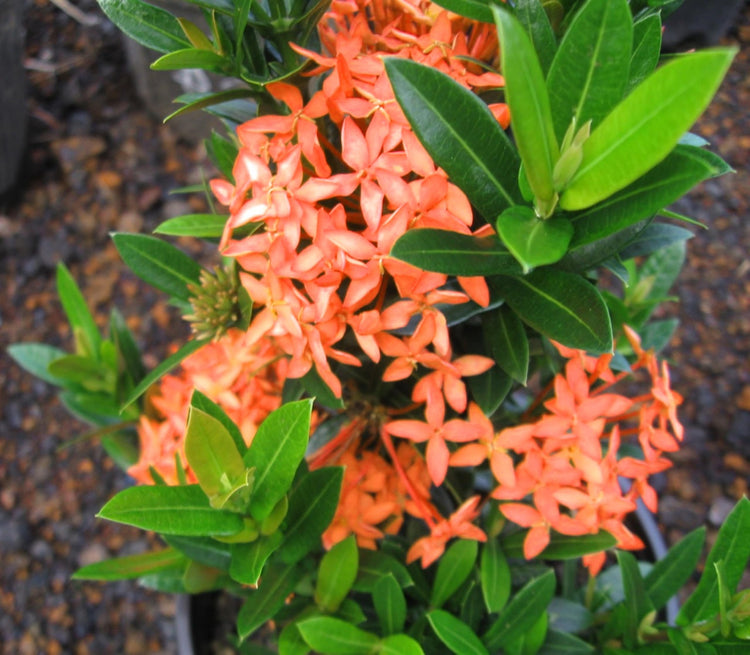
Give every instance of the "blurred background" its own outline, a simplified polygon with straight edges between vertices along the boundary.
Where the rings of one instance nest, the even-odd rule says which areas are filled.
[[[102,15],[94,0],[0,0],[0,289],[0,554],[0,652],[4,655],[174,653],[174,598],[137,587],[134,583],[96,584],[69,580],[76,568],[112,556],[142,552],[150,547],[152,538],[138,531],[96,520],[94,515],[115,492],[130,483],[93,440],[70,443],[87,428],[67,416],[50,387],[17,368],[4,351],[11,342],[43,342],[70,349],[71,337],[55,292],[55,265],[62,260],[75,276],[102,327],[113,305],[121,310],[153,367],[170,346],[187,336],[181,321],[160,295],[139,282],[121,262],[108,236],[111,231],[149,232],[165,218],[206,209],[201,198],[170,195],[169,191],[214,175],[192,123],[163,126],[159,117],[170,110],[163,102],[185,89],[215,82],[199,77],[173,80],[144,70],[152,54],[131,50],[129,64],[121,35]],[[726,0],[718,3],[697,2],[675,17],[664,35],[672,51],[723,41],[741,49],[714,103],[695,128],[736,170],[735,174],[707,182],[673,209],[706,223],[708,230],[695,229],[684,271],[673,291],[676,302],[664,306],[663,317],[678,317],[682,323],[668,351],[674,389],[686,396],[681,415],[687,427],[684,448],[674,456],[676,466],[656,481],[662,496],[658,520],[670,543],[704,522],[716,531],[737,498],[746,493],[750,474],[750,166],[750,9],[744,1]],[[178,245],[191,250],[198,246],[186,240]],[[690,15],[698,4],[707,15]]]

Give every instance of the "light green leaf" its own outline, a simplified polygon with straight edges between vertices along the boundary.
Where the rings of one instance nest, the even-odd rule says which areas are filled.
[[[498,309],[484,314],[482,323],[486,342],[489,343],[492,355],[498,366],[514,379],[523,384],[526,384],[529,362],[529,346],[524,325],[517,316],[506,304]]]
[[[395,242],[390,253],[392,257],[405,261],[423,270],[459,276],[486,276],[498,274],[519,274],[523,271],[511,253],[503,246],[497,237],[480,238],[445,230],[426,228],[409,230]]]
[[[343,620],[331,617],[317,616],[297,622],[298,629],[306,643],[314,650],[324,655],[371,655],[378,641],[378,636],[360,629]]]
[[[433,585],[430,601],[430,605],[435,608],[439,608],[448,600],[470,575],[477,557],[478,545],[475,540],[461,539],[450,546],[439,561],[438,567]]]
[[[579,128],[592,119],[594,128],[622,99],[629,75],[632,40],[632,20],[627,0],[588,0],[576,14],[568,28],[551,65],[547,79],[547,84],[556,136],[561,141],[573,118]]]
[[[522,320],[540,333],[569,347],[582,349],[595,353],[611,352],[612,346],[612,331],[609,315],[605,304],[595,287],[578,275],[550,269],[540,269],[526,276],[514,278],[502,277],[501,293],[506,301]]]
[[[127,488],[116,495],[104,506],[97,516],[106,519],[161,533],[190,536],[231,535],[240,531],[243,526],[242,518],[237,514],[214,509],[210,506],[207,498],[198,485],[178,486],[174,487],[157,485]]]
[[[589,207],[625,187],[664,159],[707,106],[717,89],[736,52],[732,49],[714,49],[681,56],[674,59],[653,73],[617,106],[593,131],[583,146],[583,157],[580,167],[560,199],[560,206],[569,211]]]
[[[533,46],[521,24],[506,10],[492,6],[501,46],[501,68],[505,81],[505,94],[513,122],[513,131],[528,182],[537,199],[537,203],[548,209],[555,196],[552,173],[559,156],[559,147],[555,135],[549,99],[542,70]]]
[[[486,609],[488,613],[498,613],[503,609],[510,595],[511,589],[511,575],[509,566],[504,553],[496,539],[489,539],[482,548],[480,564],[480,572],[481,588]]]
[[[380,640],[376,647],[376,652],[380,655],[424,655],[424,651],[417,641],[405,634],[390,635]]]
[[[229,573],[232,579],[243,584],[253,585],[257,584],[267,561],[282,541],[282,533],[276,532],[269,536],[261,537],[249,543],[231,543],[231,562]]]
[[[374,607],[380,623],[382,634],[389,635],[403,631],[407,613],[407,606],[405,597],[400,585],[392,574],[386,574],[378,579],[373,586],[372,592]]]
[[[440,71],[403,58],[385,58],[385,64],[395,95],[415,133],[437,165],[444,169],[453,183],[463,190],[471,202],[488,221],[494,220],[503,209],[520,201],[520,196],[517,186],[518,156],[498,122],[482,100]]]
[[[113,233],[112,239],[123,260],[138,277],[175,298],[188,302],[191,296],[188,285],[199,284],[201,265],[175,247],[159,239],[147,235],[118,233]]]
[[[309,437],[312,400],[302,400],[283,405],[268,416],[259,427],[249,448],[243,458],[247,467],[255,469],[255,481],[250,509],[255,520],[263,520],[290,488],[298,467],[304,456]]]
[[[239,453],[244,454],[247,449],[244,439],[239,429],[219,405],[215,403],[197,389],[195,389],[192,394],[190,403],[192,407],[202,411],[220,422],[223,427],[228,431]]]
[[[640,84],[657,66],[661,50],[662,34],[662,26],[659,14],[652,14],[634,22],[633,28],[633,40],[629,79],[626,92]]]
[[[332,613],[336,611],[349,592],[356,578],[358,566],[358,551],[355,537],[351,534],[349,537],[337,543],[323,556],[318,569],[318,577],[314,594],[314,601],[322,611]]]
[[[544,4],[541,0],[518,0],[515,4],[515,15],[524,27],[532,43],[539,60],[543,74],[546,75],[553,60],[557,47],[556,38],[549,20]]]
[[[176,569],[183,570],[187,560],[181,553],[171,548],[166,549],[100,561],[78,569],[71,577],[77,580],[102,580],[111,581],[136,578],[151,573],[168,569]]]
[[[228,216],[216,214],[190,214],[169,219],[161,223],[154,231],[154,233],[172,236],[191,236],[201,238],[218,238],[222,235]]]
[[[76,341],[76,353],[98,359],[101,342],[101,337],[98,327],[76,282],[66,267],[61,262],[57,264],[56,277],[57,289],[60,300],[69,322]]]
[[[190,43],[185,36],[175,17],[168,12],[140,0],[97,0],[101,8],[110,20],[121,30],[130,37],[145,47],[161,52],[170,52],[177,49],[189,47]]]
[[[231,75],[232,67],[231,60],[224,56],[210,50],[206,50],[189,47],[164,54],[150,65],[150,69],[160,71],[190,69],[204,69],[219,74]]]
[[[11,358],[21,367],[33,375],[49,383],[60,386],[66,383],[48,372],[48,365],[55,360],[68,354],[62,350],[44,343],[18,343],[8,346],[7,351]]]
[[[565,254],[574,231],[574,228],[570,221],[564,218],[540,219],[531,208],[526,206],[516,206],[506,209],[497,219],[497,231],[504,244],[521,265],[525,274],[536,267],[554,263],[561,259]]]
[[[431,626],[439,638],[451,652],[457,655],[489,655],[487,650],[471,628],[458,618],[442,610],[432,610],[426,615]]]
[[[213,50],[213,45],[201,29],[193,22],[185,18],[178,17],[177,20],[186,37],[194,48],[209,50]]]

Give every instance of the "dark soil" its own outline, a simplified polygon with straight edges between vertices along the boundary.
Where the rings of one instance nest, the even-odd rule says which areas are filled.
[[[122,265],[107,235],[113,230],[148,232],[163,219],[203,208],[200,200],[168,195],[168,190],[202,180],[203,148],[185,143],[142,108],[127,70],[119,34],[104,20],[87,27],[45,0],[26,0],[29,139],[25,171],[16,195],[0,206],[0,319],[2,323],[0,456],[0,652],[7,655],[47,653],[106,654],[174,653],[174,598],[137,587],[134,583],[99,584],[70,581],[71,574],[81,565],[111,556],[144,551],[153,544],[150,536],[93,518],[105,501],[130,482],[95,443],[83,443],[60,450],[62,444],[86,430],[60,407],[53,389],[18,369],[3,351],[10,343],[37,341],[69,348],[71,338],[55,293],[55,263],[63,260],[80,283],[102,327],[112,306],[118,306],[149,355],[149,366],[157,362],[171,340],[184,337],[184,329],[161,295],[146,288]],[[690,241],[688,263],[674,292],[681,300],[666,307],[664,314],[681,318],[681,326],[668,354],[672,363],[673,384],[686,398],[682,413],[687,429],[685,447],[675,456],[676,466],[659,481],[662,498],[658,520],[671,543],[694,527],[707,523],[714,534],[735,500],[746,493],[750,471],[750,221],[750,140],[748,108],[750,104],[750,10],[746,8],[740,22],[725,41],[743,46],[715,102],[696,128],[738,172],[706,183],[675,209],[709,225]],[[99,16],[94,0],[76,0],[75,5],[88,17]]]

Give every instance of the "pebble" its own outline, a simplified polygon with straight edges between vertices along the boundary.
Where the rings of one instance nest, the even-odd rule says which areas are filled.
[[[93,542],[85,547],[80,553],[78,557],[78,565],[81,567],[96,563],[111,557],[106,547],[102,544],[98,542]]]
[[[708,513],[708,519],[711,524],[718,527],[722,525],[735,505],[736,502],[724,496],[721,496],[712,503]]]

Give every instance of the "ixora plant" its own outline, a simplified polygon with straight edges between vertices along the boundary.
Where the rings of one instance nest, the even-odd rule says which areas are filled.
[[[222,118],[228,130],[207,139],[207,149],[221,175],[204,190],[225,212],[174,217],[155,230],[161,235],[201,237],[218,244],[219,264],[210,272],[159,236],[113,234],[118,251],[135,273],[168,294],[193,326],[194,338],[149,374],[143,370],[137,345],[116,311],[103,338],[71,274],[60,264],[57,285],[76,343],[72,355],[42,344],[16,344],[10,352],[21,365],[60,388],[69,410],[92,423],[107,450],[140,483],[112,497],[99,516],[159,533],[163,549],[85,566],[76,579],[136,579],[156,589],[189,593],[221,589],[245,599],[237,619],[237,645],[244,653],[403,654],[746,653],[750,636],[750,590],[736,590],[750,555],[750,501],[740,500],[718,533],[696,587],[671,622],[660,612],[699,567],[705,533],[691,532],[658,562],[638,562],[632,552],[644,547],[630,520],[638,500],[654,511],[658,501],[649,477],[667,468],[684,435],[666,365],[655,354],[668,340],[675,323],[651,318],[681,268],[690,232],[674,222],[691,220],[664,209],[698,183],[730,169],[690,128],[713,96],[735,53],[722,48],[661,59],[661,17],[680,3],[655,0],[521,0],[492,4],[479,0],[333,0],[189,0],[206,14],[203,27],[138,0],[99,0],[104,11],[126,34],[162,53],[153,69],[201,68],[236,80],[228,91],[179,97],[179,113],[202,108]]]

